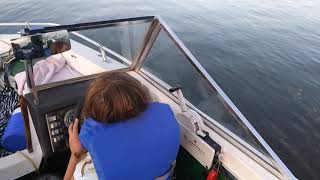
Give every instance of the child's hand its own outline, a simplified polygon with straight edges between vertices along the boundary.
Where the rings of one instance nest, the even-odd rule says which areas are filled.
[[[69,137],[69,144],[72,155],[78,158],[80,158],[82,154],[86,153],[86,151],[82,146],[79,140],[78,133],[78,128],[79,120],[77,119],[75,119],[75,121],[69,125],[68,129]]]

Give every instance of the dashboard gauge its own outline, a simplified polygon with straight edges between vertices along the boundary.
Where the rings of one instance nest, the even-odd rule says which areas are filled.
[[[64,122],[66,127],[70,127],[68,126],[73,122],[74,118],[74,109],[70,109],[72,110],[68,110],[65,114],[64,118]]]

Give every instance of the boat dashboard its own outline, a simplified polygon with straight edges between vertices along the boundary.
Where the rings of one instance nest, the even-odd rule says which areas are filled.
[[[81,107],[82,99],[89,84],[90,84],[90,80],[85,80],[79,82],[62,84],[52,88],[43,89],[38,91],[38,96],[42,103],[38,104],[35,104],[34,99],[31,93],[25,95],[25,97],[36,133],[39,139],[39,141],[44,157],[49,157],[59,152],[68,151],[69,147],[68,142],[68,125],[72,122],[75,117],[79,117]]]

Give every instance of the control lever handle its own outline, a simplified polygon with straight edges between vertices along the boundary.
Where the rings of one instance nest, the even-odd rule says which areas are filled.
[[[169,89],[169,91],[170,93],[177,92],[177,94],[179,102],[180,107],[182,112],[187,112],[188,109],[187,108],[184,96],[183,97],[182,88],[178,85],[177,85],[174,87]]]
[[[200,115],[195,111],[191,109],[188,109],[186,104],[185,99],[182,92],[182,88],[178,85],[176,85],[176,86],[170,89],[169,90],[170,93],[175,92],[177,92],[179,103],[183,116],[187,119],[188,123],[187,121],[188,124],[192,123],[191,124],[190,126],[186,126],[193,130],[193,132],[202,137],[206,136],[205,135],[203,131],[203,128],[204,124],[202,119]]]

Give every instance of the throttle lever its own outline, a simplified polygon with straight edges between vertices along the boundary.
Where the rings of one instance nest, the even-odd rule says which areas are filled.
[[[169,90],[170,93],[177,92],[177,94],[179,102],[180,107],[182,112],[187,112],[188,110],[186,105],[184,96],[183,95],[181,86],[177,85],[176,86],[170,89]]]
[[[202,119],[200,115],[195,111],[191,109],[188,109],[186,104],[185,99],[183,95],[181,86],[177,85],[176,86],[170,89],[169,90],[170,93],[177,92],[179,103],[182,113],[182,115],[186,118],[183,118],[188,120],[185,122],[184,122],[186,126],[196,134],[200,136],[200,137],[204,137],[205,135],[203,131],[203,128],[204,124]]]

